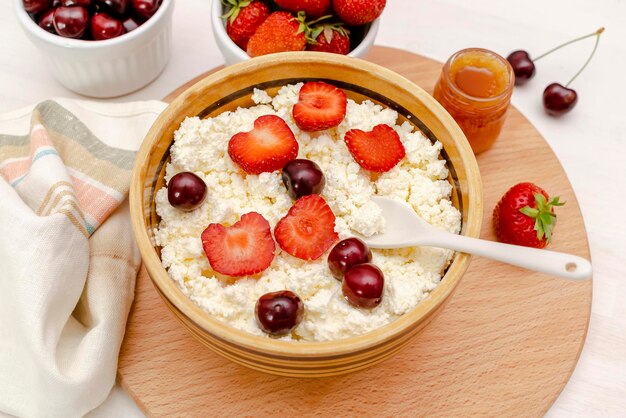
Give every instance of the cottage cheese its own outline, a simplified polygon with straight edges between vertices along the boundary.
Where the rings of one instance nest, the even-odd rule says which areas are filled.
[[[301,131],[291,117],[291,109],[297,101],[301,84],[284,86],[273,99],[265,91],[255,90],[252,98],[257,105],[207,119],[187,118],[175,133],[175,141],[171,148],[171,162],[166,169],[166,181],[180,171],[192,171],[206,181],[208,193],[205,202],[193,212],[182,212],[169,205],[166,187],[158,191],[156,201],[161,222],[155,236],[158,245],[162,246],[161,261],[171,277],[191,300],[216,318],[251,334],[266,336],[255,323],[254,308],[257,299],[265,293],[288,289],[299,295],[306,307],[303,322],[292,333],[281,339],[315,341],[335,340],[362,334],[387,324],[412,309],[436,287],[453,253],[448,250],[426,247],[391,250],[373,250],[373,262],[385,273],[384,301],[372,310],[356,308],[343,299],[340,282],[331,277],[325,255],[316,261],[308,262],[295,258],[276,247],[276,255],[270,267],[255,278],[228,279],[212,271],[202,247],[200,235],[209,223],[233,224],[245,213],[255,211],[263,215],[273,227],[293,204],[286,192],[279,172],[245,175],[227,154],[228,141],[235,133],[252,130],[255,119],[262,115],[275,114],[283,118],[293,131],[300,145],[298,157],[314,160],[325,174],[326,184],[322,194],[336,216],[336,230],[341,239],[353,236],[355,231],[366,236],[383,232],[386,225],[380,209],[370,198],[375,194],[408,202],[427,222],[449,232],[458,233],[460,229],[460,213],[450,202],[451,186],[446,179],[448,174],[444,161],[439,159],[442,144],[434,144],[407,122],[398,126],[396,112],[367,101],[360,103],[348,100],[346,117],[337,128],[313,133]],[[406,150],[406,157],[390,171],[374,179],[355,162],[342,139],[346,131],[355,128],[370,131],[376,124],[388,124],[397,131]]]

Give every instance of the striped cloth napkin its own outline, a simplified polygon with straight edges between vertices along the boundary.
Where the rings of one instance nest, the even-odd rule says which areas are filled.
[[[49,101],[0,117],[0,411],[19,416],[38,417],[65,417],[82,416],[105,400],[115,382],[118,354],[134,292],[135,277],[140,264],[140,257],[131,229],[127,198],[135,152],[147,130],[165,105],[159,102],[145,102],[124,104],[104,104],[66,100]]]

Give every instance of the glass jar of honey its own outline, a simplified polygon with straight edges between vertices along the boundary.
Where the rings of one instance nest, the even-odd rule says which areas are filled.
[[[452,55],[445,64],[434,90],[434,97],[451,115],[459,125],[465,134],[475,154],[485,151],[491,147],[499,135],[508,110],[515,80],[513,70],[506,59],[491,51],[479,48],[468,48],[460,51]]]

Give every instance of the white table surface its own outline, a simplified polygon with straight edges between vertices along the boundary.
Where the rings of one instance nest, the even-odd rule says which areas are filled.
[[[573,86],[579,93],[579,102],[575,110],[562,118],[551,118],[543,113],[540,96],[545,86],[554,81],[565,83],[585,60],[593,45],[593,40],[574,45],[539,62],[537,74],[530,85],[515,90],[513,102],[540,131],[552,147],[563,165],[576,192],[586,224],[594,267],[592,316],[586,343],[573,376],[547,415],[551,417],[578,416],[626,416],[626,219],[622,212],[626,209],[626,134],[622,124],[625,118],[626,24],[626,0],[528,0],[524,2],[493,0],[388,0],[376,44],[406,49],[441,61],[463,47],[480,46],[505,54],[515,49],[525,49],[536,56],[555,45],[603,26],[607,28],[594,60]],[[38,52],[23,34],[14,17],[12,0],[0,0],[0,113],[52,97],[79,97],[64,88],[52,78]],[[210,29],[210,0],[185,0],[175,2],[173,52],[165,72],[154,82],[136,93],[112,100],[125,101],[161,98],[189,79],[223,63]],[[95,416],[143,416],[132,400],[117,386],[105,404],[90,415]]]

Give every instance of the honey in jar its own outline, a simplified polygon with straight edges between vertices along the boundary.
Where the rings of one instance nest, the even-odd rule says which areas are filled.
[[[508,61],[499,55],[488,50],[476,48],[462,50],[452,55],[443,67],[442,72],[434,90],[434,97],[451,115],[459,125],[465,134],[475,154],[485,151],[491,147],[499,135],[508,110],[514,83],[514,73]]]

